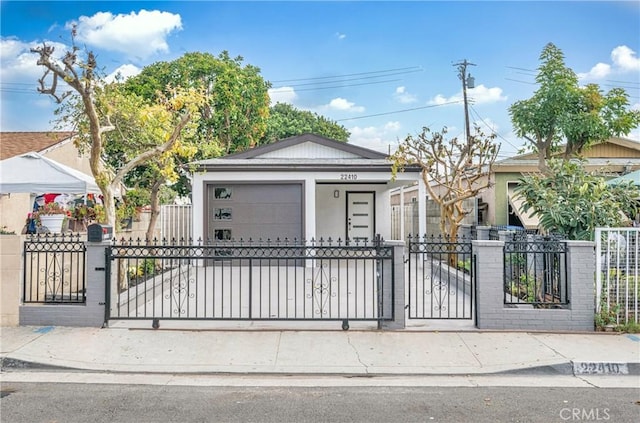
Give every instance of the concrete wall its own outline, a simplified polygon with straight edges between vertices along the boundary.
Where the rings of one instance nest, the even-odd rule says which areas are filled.
[[[503,299],[504,241],[472,241],[477,273],[477,297],[476,301],[477,327],[483,329],[594,331],[594,304],[595,298],[594,285],[595,265],[594,246],[592,242],[568,241],[567,263],[568,271],[568,307],[563,309],[535,309],[531,307],[519,308],[505,305]],[[19,306],[22,275],[21,255],[24,236],[0,236],[1,265],[0,282],[2,305],[1,322],[3,326],[19,325],[48,325],[101,327],[104,323],[105,303],[105,269],[104,243],[87,243],[87,283],[86,304],[68,305],[31,304]],[[393,303],[394,320],[382,322],[382,329],[401,329],[405,327],[405,284],[404,243],[392,241],[395,261],[392,266],[385,267],[384,277],[387,282],[393,268],[395,279],[392,284],[385,284],[383,306],[387,311]]]
[[[34,197],[28,193],[12,193],[10,194],[0,194],[0,227],[4,227],[8,231],[12,231],[20,235],[25,225],[28,214],[33,208],[33,203]]]
[[[521,308],[504,305],[504,296],[503,277],[495,277],[503,274],[504,264],[503,241],[473,241],[473,252],[476,262],[477,276],[477,327],[482,329],[541,330],[594,331],[594,292],[595,270],[594,243],[579,241],[567,241],[568,292],[569,304],[565,309],[536,309],[526,306]]]
[[[22,263],[21,255],[23,246],[24,237],[19,235],[0,235],[0,326],[17,326],[19,322],[19,306],[21,299]]]

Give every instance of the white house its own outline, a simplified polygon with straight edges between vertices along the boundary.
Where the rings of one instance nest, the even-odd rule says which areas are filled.
[[[192,174],[193,192],[193,235],[195,239],[236,240],[316,239],[351,240],[373,239],[378,233],[385,239],[391,239],[391,216],[390,190],[418,182],[420,192],[425,193],[418,167],[409,167],[392,179],[391,164],[386,155],[375,151],[311,134],[304,134],[221,158],[196,162],[198,169]],[[424,216],[425,205],[423,199],[419,204],[420,216]],[[425,220],[421,219],[421,232],[425,227]]]

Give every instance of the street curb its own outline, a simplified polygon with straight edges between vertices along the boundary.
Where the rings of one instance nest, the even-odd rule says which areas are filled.
[[[576,364],[580,365],[582,362],[569,361],[564,363],[490,372],[436,373],[343,373],[267,372],[199,371],[192,372],[152,371],[104,370],[78,368],[39,363],[6,357],[0,357],[0,372],[29,371],[73,372],[92,373],[133,374],[169,374],[192,375],[249,375],[280,376],[341,376],[351,378],[392,377],[403,376],[493,376],[507,375],[520,376],[594,376],[636,376],[640,375],[640,363],[615,363],[624,367],[629,371],[624,373],[607,373],[603,372],[583,373],[575,373]],[[603,366],[610,363],[595,363]]]

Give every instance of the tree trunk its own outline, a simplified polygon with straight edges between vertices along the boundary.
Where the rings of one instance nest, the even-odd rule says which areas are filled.
[[[159,191],[161,187],[164,182],[164,179],[155,182],[151,188],[150,199],[150,204],[151,214],[148,227],[146,233],[146,237],[147,241],[153,240],[154,236],[155,227],[160,213],[160,206]]]

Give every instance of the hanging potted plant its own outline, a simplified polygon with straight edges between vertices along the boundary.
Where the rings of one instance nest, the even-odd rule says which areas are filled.
[[[64,221],[67,216],[67,211],[57,203],[53,202],[52,203],[48,203],[38,209],[34,214],[41,227],[46,227],[47,230],[52,233],[62,233],[62,228]]]

